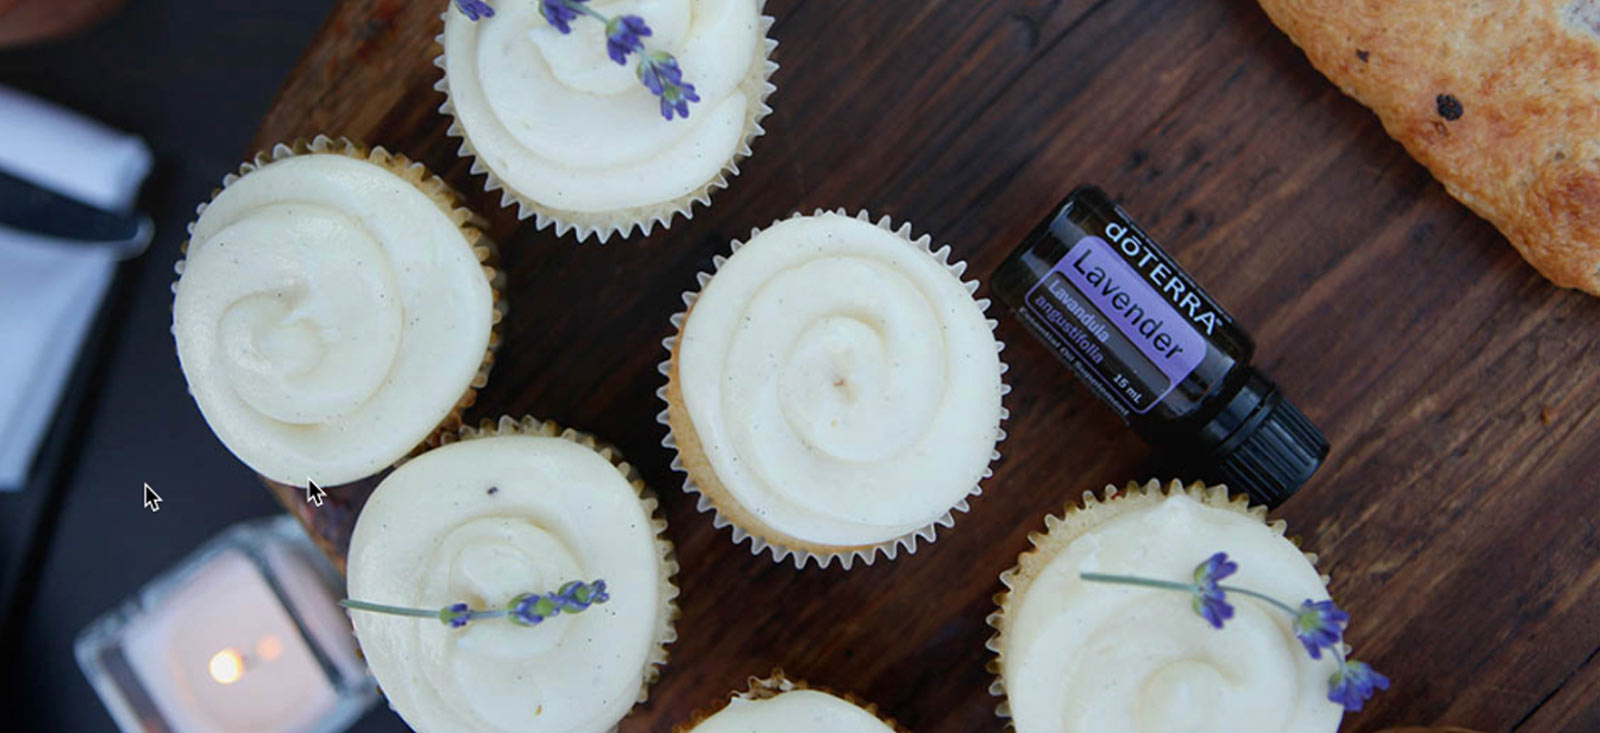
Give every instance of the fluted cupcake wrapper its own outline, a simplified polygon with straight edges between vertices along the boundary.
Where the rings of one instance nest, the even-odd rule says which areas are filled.
[[[297,156],[317,154],[335,154],[371,163],[396,174],[429,197],[460,229],[478,261],[489,284],[493,299],[492,321],[489,342],[476,374],[449,414],[410,451],[390,463],[390,468],[439,443],[442,437],[461,428],[463,412],[474,404],[478,390],[486,385],[500,342],[500,324],[507,310],[506,289],[507,277],[499,265],[498,246],[487,236],[488,221],[465,206],[459,193],[422,164],[379,146],[373,147],[344,138],[319,135],[312,138],[300,138],[288,143],[280,143],[258,153],[223,178],[221,187],[214,189],[209,199],[196,207],[196,219],[187,225],[186,232],[191,237],[198,219],[225,189],[246,176],[270,164]],[[181,279],[187,259],[181,258],[174,264],[174,272]],[[287,485],[304,488],[303,476]],[[189,244],[187,237],[179,249],[186,257]],[[171,288],[175,296],[179,283],[175,279]],[[175,325],[170,329],[176,339]]]
[[[936,542],[938,527],[954,527],[955,514],[969,511],[969,501],[982,493],[981,481],[992,477],[992,467],[986,467],[980,479],[963,498],[936,520],[907,534],[877,544],[820,551],[785,544],[782,540],[761,535],[758,528],[747,528],[733,521],[698,483],[683,460],[682,448],[671,424],[672,400],[671,391],[678,338],[701,291],[695,290],[682,293],[685,309],[669,318],[674,333],[661,342],[668,353],[657,369],[668,380],[656,393],[666,406],[657,416],[657,422],[668,431],[661,445],[673,451],[672,469],[684,475],[683,491],[697,495],[697,511],[713,514],[714,528],[730,527],[735,545],[748,541],[751,555],[769,554],[777,564],[790,559],[798,570],[814,561],[820,568],[828,568],[836,559],[847,572],[858,561],[870,566],[881,555],[892,561],[902,552],[914,555],[920,543]],[[908,222],[896,227],[890,217],[884,216],[874,222],[867,211],[861,210],[853,217],[897,235],[946,267],[974,298],[980,284],[975,280],[962,280],[967,263],[950,260],[951,248],[947,245],[933,250],[931,234],[912,239],[912,225]],[[727,260],[726,256],[718,255],[713,258],[713,271],[697,274],[698,286],[703,289]],[[990,459],[991,464],[1001,458],[998,446],[1007,436],[1001,427]],[[999,366],[1002,399],[1011,389],[1002,379],[1009,367],[1002,359]],[[842,208],[829,212],[818,208],[812,215],[832,213],[848,217],[850,213]],[[980,311],[988,312],[989,299],[976,299]],[[745,242],[735,240],[731,242],[730,255],[741,248]],[[1002,404],[1000,418],[1002,425],[1009,417],[1009,410]],[[999,325],[995,319],[986,319],[992,333]],[[1003,352],[1005,344],[996,340],[997,351]],[[751,229],[751,239],[763,230]],[[789,219],[805,216],[797,211]]]
[[[1061,515],[1046,514],[1044,532],[1031,532],[1028,536],[1030,549],[1019,556],[1017,564],[998,576],[1004,589],[992,598],[997,608],[986,617],[986,622],[994,631],[985,646],[995,657],[987,663],[987,669],[994,678],[989,689],[991,695],[1001,698],[996,708],[996,716],[1007,719],[1006,729],[1014,728],[1003,675],[1004,659],[1003,637],[1007,633],[1012,602],[1026,593],[1037,574],[1061,551],[1080,536],[1125,512],[1153,504],[1175,495],[1184,495],[1207,506],[1232,511],[1261,521],[1279,536],[1284,536],[1288,526],[1283,520],[1268,520],[1266,507],[1252,506],[1245,495],[1231,495],[1227,487],[1222,485],[1208,486],[1199,482],[1186,485],[1176,479],[1163,483],[1153,479],[1142,484],[1131,482],[1121,489],[1108,484],[1100,495],[1086,490],[1078,502],[1069,503]],[[1303,553],[1314,568],[1318,560],[1315,554]],[[1326,574],[1320,574],[1324,585],[1330,580]]]
[[[637,469],[613,446],[598,439],[594,435],[528,416],[518,419],[504,414],[497,420],[484,419],[476,426],[463,426],[457,431],[442,436],[440,445],[485,438],[505,436],[527,436],[560,438],[590,449],[613,464],[634,489],[649,518],[657,549],[661,601],[654,646],[647,657],[636,705],[647,700],[650,686],[660,679],[661,668],[668,662],[667,646],[678,640],[675,623],[681,613],[676,600],[681,592],[673,580],[679,570],[674,547],[667,533],[667,521],[661,513],[658,498],[646,485]]]
[[[900,733],[910,733],[893,718],[882,716],[877,705],[862,699],[851,693],[845,693],[826,687],[814,685],[787,677],[781,668],[776,668],[767,678],[749,677],[745,691],[732,693],[725,701],[715,707],[697,710],[688,720],[673,727],[672,733],[688,733],[706,720],[720,712],[734,700],[758,701],[772,698],[785,693],[800,690],[813,690],[840,698],[864,710],[877,718],[890,728]]]
[[[776,19],[764,14],[760,16],[764,55],[739,88],[756,102],[748,111],[743,138],[735,152],[711,180],[686,194],[671,200],[626,209],[598,212],[577,212],[550,207],[521,194],[499,177],[484,161],[461,124],[452,101],[447,72],[442,74],[434,88],[446,96],[438,111],[452,119],[446,134],[461,139],[458,156],[471,159],[470,173],[485,175],[484,191],[501,192],[501,207],[516,207],[518,218],[524,220],[532,218],[538,231],[553,227],[557,237],[573,232],[581,244],[593,235],[602,245],[612,237],[627,238],[637,230],[647,237],[657,225],[668,229],[677,215],[691,221],[695,203],[709,208],[713,191],[729,187],[731,179],[740,173],[739,163],[753,154],[753,142],[766,132],[760,123],[773,111],[766,101],[778,89],[770,80],[780,66],[770,58],[779,44],[768,35]],[[441,51],[433,62],[442,72],[446,71],[443,30],[435,39]]]

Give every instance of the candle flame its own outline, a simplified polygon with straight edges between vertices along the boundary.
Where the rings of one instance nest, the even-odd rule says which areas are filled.
[[[244,659],[239,652],[231,648],[224,648],[212,657],[209,664],[209,672],[215,681],[221,684],[226,685],[236,682],[241,678],[244,670]]]

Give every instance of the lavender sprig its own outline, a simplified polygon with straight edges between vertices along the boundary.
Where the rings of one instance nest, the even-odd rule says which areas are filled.
[[[683,81],[682,71],[674,57],[663,52],[652,52],[644,54],[637,70],[640,80],[651,92],[659,97],[661,113],[666,120],[672,120],[674,111],[681,117],[688,118],[688,103],[701,101],[693,85]]]
[[[483,0],[455,0],[458,9],[471,20],[476,21],[482,18],[486,18],[493,17],[495,13],[494,9],[488,3]]]
[[[1225,553],[1218,552],[1195,569],[1194,578],[1198,590],[1193,596],[1192,603],[1196,612],[1204,618],[1215,628],[1219,629],[1223,628],[1225,621],[1233,617],[1234,609],[1225,599],[1225,594],[1218,582],[1237,572],[1238,565],[1228,560]]]
[[[571,32],[570,23],[578,17],[581,12],[592,12],[581,5],[589,0],[576,0],[572,2],[565,0],[541,0],[541,13],[548,23],[565,35]]]
[[[642,18],[636,15],[625,15],[612,18],[606,22],[607,52],[610,58],[619,65],[625,65],[627,56],[631,53],[644,50],[643,38],[651,36],[653,32]]]
[[[1313,659],[1321,659],[1321,649],[1335,649],[1341,642],[1343,630],[1349,620],[1349,615],[1340,609],[1330,600],[1314,602],[1308,599],[1302,603],[1294,624],[1297,636]]]
[[[350,599],[341,600],[339,605],[354,610],[420,618],[435,618],[452,629],[463,628],[473,620],[504,618],[519,626],[535,626],[547,619],[563,613],[574,614],[587,610],[591,606],[607,602],[610,598],[604,579],[592,582],[570,581],[562,585],[559,590],[542,594],[528,593],[518,595],[503,609],[474,609],[464,602],[453,603],[437,610],[422,609],[388,605]]]
[[[1374,695],[1376,690],[1387,690],[1391,684],[1388,678],[1374,670],[1366,663],[1344,659],[1341,654],[1340,666],[1330,678],[1330,690],[1329,699],[1342,705],[1349,711],[1361,711],[1364,703]]]
[[[608,16],[589,7],[588,0],[540,0],[540,12],[548,24],[564,35],[572,32],[572,23],[582,16],[589,16],[604,24],[608,56],[618,65],[626,65],[628,57],[636,52],[641,56],[635,71],[642,84],[659,99],[661,115],[669,121],[677,117],[689,117],[689,103],[701,101],[695,87],[684,80],[682,69],[674,56],[664,51],[647,49],[644,39],[653,35],[653,31],[642,17],[635,15]],[[494,10],[483,0],[456,0],[458,8],[472,20],[494,16]]]
[[[1218,552],[1195,567],[1193,583],[1100,573],[1081,573],[1080,578],[1089,581],[1180,591],[1191,594],[1194,611],[1215,628],[1220,629],[1234,614],[1234,608],[1227,600],[1227,594],[1232,593],[1257,599],[1288,614],[1296,636],[1312,659],[1320,659],[1324,650],[1331,652],[1339,666],[1330,678],[1328,699],[1352,712],[1361,710],[1377,690],[1388,690],[1391,681],[1365,663],[1349,659],[1342,635],[1350,617],[1330,600],[1320,601],[1305,600],[1298,608],[1256,591],[1219,583],[1237,571],[1238,565],[1228,559],[1226,553]]]

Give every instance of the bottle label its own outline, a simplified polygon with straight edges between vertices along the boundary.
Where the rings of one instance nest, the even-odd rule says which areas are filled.
[[[1092,235],[1082,238],[1028,294],[1025,306],[1077,360],[1085,376],[1096,377],[1105,391],[1131,412],[1144,414],[1194,371],[1208,352],[1204,337],[1102,238]]]

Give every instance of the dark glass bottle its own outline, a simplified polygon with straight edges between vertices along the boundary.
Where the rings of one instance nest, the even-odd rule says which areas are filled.
[[[1249,366],[1255,349],[1253,339],[1119,207],[1099,188],[1087,185],[1072,192],[1003,263],[990,280],[996,296],[1102,400],[1151,445],[1212,478],[1244,490],[1259,502],[1274,507],[1309,479],[1329,450],[1324,437],[1263,372]]]

